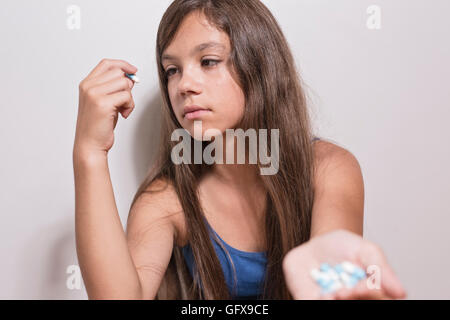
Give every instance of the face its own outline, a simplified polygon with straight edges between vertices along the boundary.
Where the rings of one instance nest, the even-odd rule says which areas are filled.
[[[194,137],[194,121],[201,121],[201,133],[203,138],[207,129],[218,129],[222,134],[227,129],[234,129],[243,114],[245,102],[245,98],[242,90],[232,76],[232,72],[228,66],[230,50],[230,42],[227,34],[210,25],[202,14],[193,12],[184,19],[173,40],[163,53],[162,58],[162,64],[168,79],[168,91],[173,110],[180,124]],[[196,107],[204,109],[195,112]],[[188,106],[197,106],[189,110]]]

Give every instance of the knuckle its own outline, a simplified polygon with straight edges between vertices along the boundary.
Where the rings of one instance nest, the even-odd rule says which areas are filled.
[[[119,68],[114,68],[114,76],[118,76],[117,77],[124,75],[124,72]]]
[[[86,78],[82,80],[79,84],[79,90],[83,92],[84,92],[88,90],[90,85],[89,80],[90,79]]]
[[[124,77],[122,78],[121,79],[121,85],[124,87],[129,88],[129,82],[130,80],[128,78]]]
[[[107,104],[107,100],[104,98],[99,98],[95,100],[95,105],[100,108],[106,108]]]
[[[103,58],[100,62],[100,64],[105,64],[109,63],[109,59],[105,58]]]
[[[89,99],[95,99],[96,95],[96,91],[95,88],[91,88],[93,87],[85,89],[85,91],[84,91],[86,95]]]

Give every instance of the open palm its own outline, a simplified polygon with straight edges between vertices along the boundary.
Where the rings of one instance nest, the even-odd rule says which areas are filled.
[[[339,229],[313,238],[288,252],[283,261],[283,270],[288,288],[294,299],[402,299],[406,297],[406,293],[392,269],[389,265],[381,249],[375,244],[350,231]],[[360,280],[354,288],[341,288],[333,293],[321,294],[321,288],[311,276],[311,270],[319,267],[324,262],[333,266],[347,260],[366,271],[370,267],[378,271],[376,275],[367,274],[370,278]],[[376,283],[374,276],[378,277],[380,286],[369,286],[368,282]]]

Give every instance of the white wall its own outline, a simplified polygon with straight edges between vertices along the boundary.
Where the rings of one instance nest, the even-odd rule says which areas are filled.
[[[278,19],[292,47],[303,77],[307,84],[317,133],[350,150],[358,159],[363,170],[366,191],[364,236],[380,245],[409,294],[408,299],[450,299],[449,280],[444,272],[450,269],[450,239],[447,228],[450,224],[450,205],[447,200],[450,184],[450,151],[448,146],[450,109],[450,41],[450,2],[446,0],[303,0],[264,0]],[[0,139],[0,211],[3,216],[0,226],[0,299],[87,299],[85,288],[70,290],[66,285],[68,266],[77,264],[74,229],[74,196],[72,154],[78,103],[78,84],[102,58],[125,59],[139,68],[140,83],[133,89],[136,108],[128,120],[120,119],[116,129],[116,139],[109,161],[117,204],[124,227],[132,198],[151,161],[158,137],[159,95],[154,52],[156,34],[160,18],[171,1],[79,1],[21,1],[3,0],[0,15],[1,112]],[[372,30],[367,27],[367,8],[374,4],[381,8],[381,30]],[[67,7],[77,5],[81,10],[81,29],[69,30]]]

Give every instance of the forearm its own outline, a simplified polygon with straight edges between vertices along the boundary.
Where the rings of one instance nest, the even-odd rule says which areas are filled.
[[[128,248],[125,233],[122,226],[116,205],[108,165],[107,155],[84,156],[79,152],[74,151],[73,156],[75,187],[75,224],[77,256],[89,299],[138,299],[142,297],[140,281]]]

